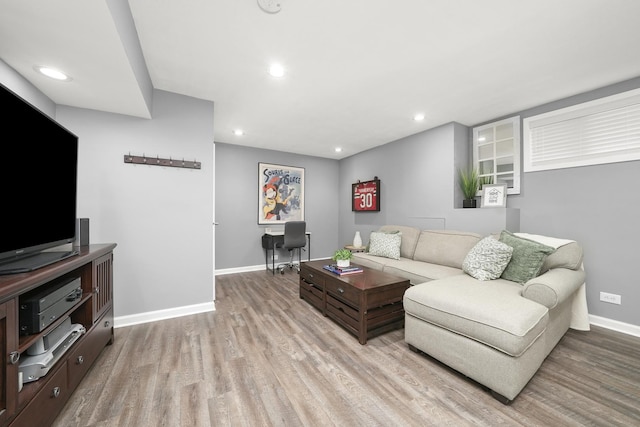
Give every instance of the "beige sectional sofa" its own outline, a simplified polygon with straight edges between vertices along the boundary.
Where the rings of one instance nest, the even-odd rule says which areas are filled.
[[[405,340],[412,350],[424,352],[491,390],[494,396],[505,404],[514,399],[533,376],[569,327],[582,330],[589,330],[585,290],[585,275],[582,264],[583,250],[577,242],[536,235],[503,232],[494,236],[484,236],[470,232],[447,230],[422,230],[405,226],[387,225],[371,235],[371,239],[387,236],[392,246],[399,243],[399,251],[380,252],[378,244],[375,250],[354,254],[353,263],[384,271],[409,279],[412,285],[404,294],[405,324]],[[500,277],[492,280],[479,280],[469,274],[479,275],[471,268],[470,253],[477,254],[484,237],[506,241],[499,246],[508,249],[509,244],[524,243],[525,252],[516,245],[505,271],[518,262],[530,262],[522,257],[530,245],[538,244],[552,252],[541,257],[542,266],[534,278],[522,283]]]

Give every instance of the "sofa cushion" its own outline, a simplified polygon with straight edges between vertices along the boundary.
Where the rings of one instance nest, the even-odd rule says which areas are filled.
[[[525,283],[531,279],[538,276],[547,255],[552,253],[556,250],[549,246],[527,239],[517,236],[506,230],[502,230],[500,237],[500,241],[514,248],[511,259],[501,276],[504,279],[513,281],[519,283]]]
[[[483,237],[479,234],[459,231],[447,230],[423,230],[418,240],[413,258],[414,260],[426,262],[462,269],[462,264],[467,254]]]
[[[383,225],[378,231],[386,233],[395,233],[399,232],[402,236],[400,250],[400,256],[406,258],[413,258],[416,245],[418,238],[420,234],[420,230],[414,227],[394,225]]]
[[[506,244],[499,241],[491,236],[484,238],[471,249],[466,256],[462,266],[464,272],[479,280],[493,280],[499,278],[509,262],[513,252],[513,248]]]
[[[369,254],[371,255],[384,257],[394,259],[400,259],[401,233],[393,233],[373,232],[370,234],[369,247]]]
[[[353,253],[352,263],[377,270],[384,271],[390,274],[408,279],[412,285],[451,276],[464,274],[460,269],[434,264],[419,262],[409,259],[401,257],[399,260],[395,260],[383,257],[373,256],[367,253]]]
[[[355,264],[366,267],[381,271],[383,270],[384,266],[393,260],[388,258],[376,256],[371,255],[365,252],[366,253],[353,253],[352,258],[352,262]]]
[[[392,260],[384,265],[383,270],[390,274],[408,279],[411,284],[418,284],[426,281],[439,279],[451,276],[464,274],[462,270],[456,268],[434,264],[414,261],[404,258],[400,258],[400,260]]]
[[[409,315],[490,346],[513,357],[521,356],[545,330],[549,320],[547,308],[535,302],[520,296],[522,287],[514,282],[501,279],[490,281],[479,281],[467,275],[462,274],[420,284],[411,287],[405,291],[403,301],[405,313]]]

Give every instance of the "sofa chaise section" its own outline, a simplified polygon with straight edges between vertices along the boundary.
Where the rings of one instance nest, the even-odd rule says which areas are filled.
[[[496,398],[504,403],[512,401],[535,374],[545,359],[569,328],[589,330],[588,316],[586,308],[585,275],[582,265],[583,250],[577,242],[542,236],[518,233],[524,241],[533,242],[553,248],[552,254],[545,256],[538,275],[522,283],[502,278],[481,281],[464,271],[463,264],[470,251],[485,238],[499,239],[501,235],[485,236],[464,231],[442,230],[419,230],[415,228],[389,225],[379,229],[383,233],[400,233],[403,240],[399,259],[392,259],[369,253],[354,254],[354,262],[410,279],[412,286],[404,293],[405,327],[405,340],[411,350],[423,352],[467,376],[489,389]]]

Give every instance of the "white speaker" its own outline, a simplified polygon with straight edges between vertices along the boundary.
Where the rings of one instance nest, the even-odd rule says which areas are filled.
[[[76,229],[75,240],[73,246],[76,247],[89,246],[89,218],[76,218]]]

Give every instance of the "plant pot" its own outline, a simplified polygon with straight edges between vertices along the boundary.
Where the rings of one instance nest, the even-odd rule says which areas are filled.
[[[476,208],[476,199],[464,199],[463,202],[463,208]]]
[[[350,260],[337,260],[336,262],[338,267],[348,267],[350,264]]]

